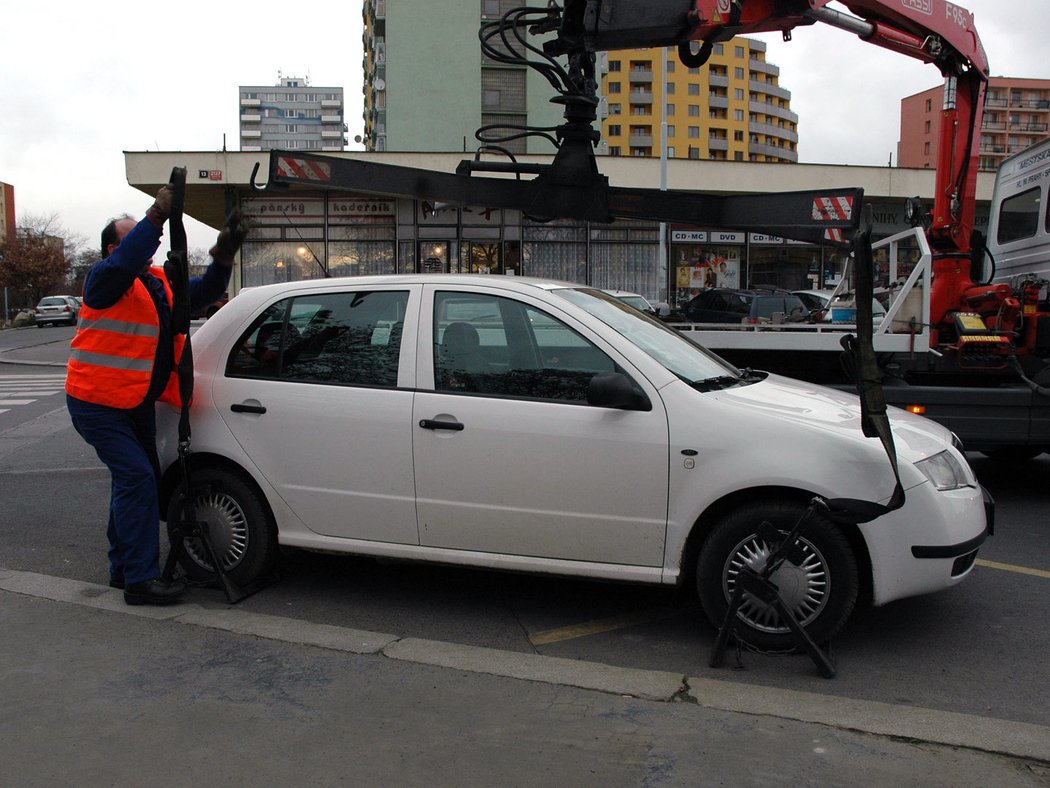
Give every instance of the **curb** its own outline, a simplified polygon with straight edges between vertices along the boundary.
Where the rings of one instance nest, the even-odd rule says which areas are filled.
[[[207,609],[189,602],[168,607],[126,606],[120,593],[105,586],[41,574],[0,568],[0,591],[25,595],[112,612],[355,654],[383,656],[391,659],[507,678],[566,686],[660,702],[691,702],[708,709],[789,720],[896,739],[975,750],[1050,764],[1050,728],[1041,725],[879,702],[684,676],[667,672],[627,668],[529,653],[513,652],[347,628],[225,608]]]

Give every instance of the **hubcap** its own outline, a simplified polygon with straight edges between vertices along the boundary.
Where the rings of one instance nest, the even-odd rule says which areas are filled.
[[[195,502],[196,518],[208,524],[211,543],[225,570],[229,570],[242,560],[246,552],[248,544],[247,520],[243,511],[234,499],[224,493],[218,492],[199,496]],[[209,571],[215,571],[202,542],[199,538],[186,540],[186,550],[195,563]]]
[[[825,559],[812,543],[800,538],[801,560],[797,565],[786,559],[770,578],[779,590],[779,594],[785,606],[804,627],[815,620],[826,606],[831,590],[830,573]],[[753,534],[740,542],[731,553],[723,574],[723,588],[727,601],[731,599],[739,574],[745,566],[760,573],[776,546]],[[774,608],[745,592],[737,617],[756,630],[771,633],[783,633],[791,631]]]

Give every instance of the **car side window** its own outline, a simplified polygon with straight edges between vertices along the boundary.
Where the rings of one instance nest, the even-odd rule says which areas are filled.
[[[324,384],[396,387],[403,322],[409,295],[407,291],[352,292],[299,296],[279,302],[266,309],[243,335],[228,360],[227,374],[240,377],[252,377]]]
[[[435,296],[434,321],[434,370],[436,391],[586,403],[590,381],[596,374],[622,370],[602,351],[561,321],[547,313],[511,299],[471,293],[439,292]]]

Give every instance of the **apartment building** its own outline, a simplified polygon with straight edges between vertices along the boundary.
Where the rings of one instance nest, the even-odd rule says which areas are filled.
[[[1050,80],[1000,77],[990,77],[985,95],[983,120],[980,130],[979,166],[981,170],[995,170],[1004,158],[1050,136]],[[943,86],[938,86],[905,98],[901,102],[900,140],[898,144],[898,165],[902,167],[936,168],[939,126],[943,102]]]
[[[766,162],[797,162],[798,115],[790,110],[791,92],[779,86],[779,67],[766,61],[766,43],[738,36],[727,42],[715,44],[711,59],[701,68],[688,68],[679,61],[675,48],[620,51],[601,53],[602,131],[602,152],[611,156],[661,156],[662,124],[666,121],[668,158]]]
[[[280,76],[276,86],[239,86],[239,117],[240,151],[258,151],[274,149],[291,149],[321,151],[343,151],[347,143],[347,126],[344,122],[343,87],[313,87],[306,78]]]
[[[474,135],[481,126],[500,125],[509,127],[558,125],[562,120],[562,106],[549,103],[554,91],[541,75],[522,64],[497,62],[482,54],[478,33],[481,25],[498,21],[504,13],[522,6],[521,0],[461,0],[440,4],[440,13],[432,0],[365,0],[363,9],[364,31],[364,145],[369,151],[431,152],[473,151],[479,144]],[[551,143],[538,138],[521,137],[503,142],[501,146],[512,153],[553,153]]]

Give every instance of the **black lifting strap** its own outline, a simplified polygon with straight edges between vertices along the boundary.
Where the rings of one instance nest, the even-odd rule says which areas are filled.
[[[177,167],[172,170],[170,184],[173,190],[172,203],[169,219],[170,249],[164,267],[165,275],[172,290],[172,329],[174,334],[184,336],[183,350],[177,361],[177,371],[180,406],[180,416],[178,430],[178,451],[181,475],[181,481],[175,497],[181,504],[178,521],[169,524],[170,551],[161,577],[170,582],[174,577],[175,566],[184,549],[186,538],[195,538],[199,540],[231,604],[239,601],[259,589],[241,589],[232,582],[215,550],[210,536],[208,523],[197,520],[194,503],[195,493],[191,480],[189,456],[191,434],[190,421],[190,405],[193,393],[193,363],[190,333],[189,271],[187,241],[183,218],[185,201],[186,169]]]
[[[830,499],[826,501],[829,508],[829,516],[841,522],[854,524],[868,522],[903,506],[905,499],[905,493],[900,479],[898,461],[887,411],[887,405],[873,345],[873,322],[872,303],[874,295],[873,273],[874,269],[871,241],[871,228],[870,223],[857,231],[853,240],[857,334],[844,336],[841,342],[844,349],[842,362],[856,384],[861,406],[861,425],[864,436],[880,438],[895,477],[895,486],[889,501],[885,504],[854,499]]]

